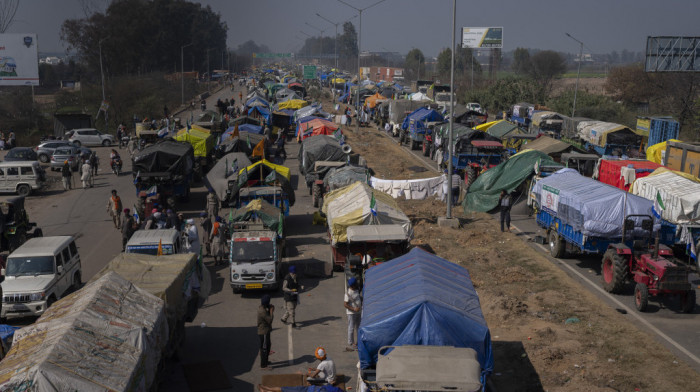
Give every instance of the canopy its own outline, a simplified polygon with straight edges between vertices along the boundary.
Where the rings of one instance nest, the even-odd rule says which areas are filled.
[[[661,213],[661,218],[676,225],[681,224],[697,224],[700,219],[700,183],[687,178],[676,172],[667,169],[659,170],[658,170],[647,176],[636,180],[630,189],[631,193],[653,201],[659,195],[665,207]]]
[[[175,135],[174,140],[191,144],[193,148],[194,156],[201,157],[207,157],[213,149],[216,143],[214,136],[209,131],[205,131],[195,125],[190,128],[192,129],[183,128]]]
[[[407,130],[411,123],[426,122],[444,121],[444,117],[439,113],[435,110],[422,107],[417,109],[407,116],[403,121],[402,125],[402,129]]]
[[[297,128],[297,140],[304,140],[309,137],[319,135],[333,135],[340,129],[337,125],[330,121],[320,118],[314,118],[314,119],[300,123]]]
[[[217,162],[206,175],[204,181],[207,188],[214,190],[219,200],[223,202],[227,200],[229,196],[227,193],[230,187],[230,182],[235,182],[238,177],[239,168],[251,166],[251,162],[244,152],[232,152],[219,159]]]
[[[498,120],[494,121],[488,122],[475,126],[474,129],[481,131],[487,132],[490,127],[498,123],[504,121],[502,120]]]
[[[378,103],[387,99],[387,98],[378,93],[375,93],[375,94],[365,99],[365,104],[370,108],[374,108]]]
[[[598,121],[583,121],[578,124],[577,130],[579,137],[583,140],[589,143],[600,147],[604,147],[608,144],[630,145],[637,144],[641,141],[641,137],[635,133],[628,127],[623,125]]]
[[[531,124],[539,128],[545,123],[551,122],[558,123],[563,123],[563,116],[558,113],[550,111],[537,111],[532,114],[531,120]]]
[[[224,140],[223,139],[218,147],[223,154],[234,152],[244,152],[246,155],[250,156],[254,147],[265,137],[261,134],[250,133],[244,131],[239,133],[239,137],[235,137]]]
[[[239,170],[238,177],[238,181],[232,185],[231,192],[232,197],[236,196],[241,188],[265,186],[279,185],[288,197],[290,206],[294,205],[295,199],[294,190],[290,182],[290,169],[283,166],[274,164],[264,159],[256,162],[251,165]]]
[[[313,105],[309,105],[297,110],[294,114],[295,119],[299,119],[310,116],[314,116],[326,118],[330,118],[330,114],[322,110],[322,106],[319,104],[315,104]]]
[[[281,237],[283,226],[283,216],[280,209],[261,199],[257,199],[250,202],[244,207],[236,210],[232,214],[232,222],[242,222],[249,221],[253,219],[258,219],[262,221],[264,226],[269,229],[280,234]]]
[[[409,253],[368,269],[365,273],[364,295],[362,317],[358,333],[358,352],[361,368],[366,369],[376,365],[380,348],[386,346],[422,345],[431,346],[449,346],[475,349],[482,370],[482,381],[493,369],[494,363],[490,333],[480,307],[479,297],[465,268],[415,247]]]
[[[485,131],[490,135],[502,139],[512,132],[518,130],[518,126],[516,124],[503,120],[498,120]]]
[[[309,104],[308,102],[300,99],[291,99],[286,101],[278,103],[278,108],[281,109],[300,109],[300,108],[308,106]]]
[[[646,160],[653,162],[660,164],[662,163],[662,152],[665,152],[667,147],[667,141],[660,143],[655,144],[647,148],[646,153]],[[670,139],[668,141],[679,142],[683,142],[676,139]]]
[[[397,203],[390,195],[372,189],[364,182],[358,181],[348,186],[332,191],[324,196],[324,202],[321,211],[326,215],[330,234],[333,246],[339,242],[347,242],[346,227],[358,225],[372,225],[397,224],[402,225],[408,241],[413,237],[413,231],[410,219],[402,212]],[[375,200],[374,213],[371,206]]]
[[[572,148],[572,145],[563,141],[559,140],[546,136],[541,136],[536,139],[532,141],[530,141],[523,145],[523,148],[540,151],[548,155],[556,154],[561,153],[568,150]]]
[[[337,139],[331,136],[325,135],[314,135],[303,140],[300,147],[298,155],[299,167],[299,171],[302,175],[306,176],[314,171],[315,162],[320,161],[328,161],[339,162],[347,160],[347,154],[343,152],[342,147]],[[322,171],[326,172],[329,168],[326,168]]]
[[[186,175],[192,172],[194,161],[194,151],[191,144],[172,140],[162,140],[153,145],[147,147],[140,151],[135,153],[132,158],[132,172],[135,176],[147,173],[164,173]]]
[[[583,176],[573,169],[561,169],[555,173],[536,182],[532,190],[539,207],[558,217],[564,222],[572,226],[574,231],[581,232],[584,236],[612,239],[621,237],[623,218],[628,215],[646,215],[653,216],[651,201],[611,186]]]
[[[504,162],[495,167],[491,168],[476,178],[476,179],[470,186],[467,194],[463,201],[462,205],[465,212],[472,211],[487,212],[497,207],[501,190],[512,192],[524,181],[528,179],[534,172],[535,163],[554,163],[548,155],[539,151],[527,150],[514,155]]]
[[[348,165],[343,167],[331,168],[324,177],[324,185],[330,190],[335,190],[350,185],[356,181],[367,182],[370,176],[369,170],[365,167]]]
[[[42,392],[57,391],[83,391],[88,392],[149,390],[154,382],[162,352],[168,340],[168,326],[166,318],[164,301],[131,283],[116,273],[110,272],[76,292],[56,302],[34,323],[15,332],[13,344],[7,355],[0,364],[0,382],[3,390],[29,390]]]
[[[249,109],[247,114],[250,116],[254,116],[257,115],[264,119],[266,124],[269,124],[271,115],[269,108],[260,106],[254,106]]]
[[[247,101],[245,105],[246,106],[250,108],[255,107],[264,107],[269,108],[269,102],[257,95]]]

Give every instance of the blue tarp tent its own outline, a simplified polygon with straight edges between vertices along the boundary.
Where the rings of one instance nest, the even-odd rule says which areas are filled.
[[[417,109],[405,118],[402,124],[402,129],[407,130],[412,119],[416,122],[421,122],[444,121],[444,117],[438,112],[432,109],[423,107],[418,109]]]
[[[362,369],[370,368],[376,365],[379,349],[384,346],[418,345],[451,346],[476,350],[482,369],[482,383],[493,368],[494,362],[492,351],[490,333],[480,307],[479,299],[466,269],[418,248],[414,248],[408,254],[368,269],[365,274],[364,295],[362,318],[358,333],[358,352]]]
[[[245,105],[250,108],[255,107],[261,106],[268,107],[268,109],[270,105],[265,99],[258,97],[260,96],[255,96],[247,101]]]
[[[349,94],[345,93],[347,94],[344,94],[338,98],[338,102],[343,102],[347,101]]]
[[[248,115],[254,117],[255,117],[254,113],[258,113],[259,115],[265,119],[265,124],[269,124],[270,122],[271,112],[266,108],[258,106],[257,106],[250,108],[248,111]]]

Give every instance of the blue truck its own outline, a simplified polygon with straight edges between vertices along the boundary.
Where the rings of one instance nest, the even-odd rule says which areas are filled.
[[[531,202],[537,211],[536,220],[539,226],[546,230],[547,240],[551,256],[560,258],[569,253],[604,254],[611,245],[621,243],[631,247],[634,240],[648,238],[648,233],[643,230],[631,230],[623,241],[622,234],[623,219],[633,215],[652,215],[652,201],[632,194],[581,175],[575,169],[563,169],[534,183],[530,192]],[[664,231],[669,228],[657,223],[663,239],[668,237]]]
[[[512,122],[517,124],[519,128],[520,128],[528,132],[530,125],[535,109],[535,105],[528,103],[517,103],[511,107],[508,119]]]
[[[416,110],[407,116],[402,123],[399,142],[403,144],[406,141],[409,145],[411,150],[417,149],[424,142],[426,135],[431,133],[427,123],[442,121],[444,121],[444,117],[440,113],[435,110],[423,107]]]
[[[465,185],[466,190],[475,181],[479,174],[488,169],[498,165],[506,159],[506,150],[499,139],[484,132],[473,130],[460,135],[454,142],[454,146],[452,160],[452,164],[455,172],[461,173],[464,177]],[[446,154],[444,158],[446,163],[447,158]]]
[[[637,117],[636,129],[637,133],[647,138],[647,147],[673,139],[678,139],[680,128],[678,122],[671,117]]]

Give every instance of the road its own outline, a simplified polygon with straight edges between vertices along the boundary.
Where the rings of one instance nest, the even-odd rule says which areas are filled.
[[[206,257],[205,262],[211,275],[213,284],[212,293],[193,322],[186,325],[186,339],[181,362],[168,362],[162,375],[163,391],[189,391],[187,372],[193,384],[211,383],[230,386],[220,390],[235,391],[253,391],[264,371],[259,368],[258,344],[256,319],[261,293],[233,294],[228,282],[228,268],[213,265],[213,261]],[[26,203],[30,219],[38,223],[46,235],[75,235],[83,266],[83,278],[87,281],[121,251],[121,235],[114,227],[106,211],[106,204],[112,188],[118,191],[125,207],[133,208],[137,198],[132,184],[131,163],[125,149],[120,150],[124,157],[124,174],[119,177],[107,172],[109,148],[97,147],[96,151],[102,162],[94,187],[86,190],[76,189],[65,192],[57,186],[39,195],[29,197]],[[338,373],[346,374],[346,385],[355,387],[357,352],[345,352],[347,324],[343,302],[343,275],[337,273],[330,278],[301,277],[301,284],[305,286],[297,312],[298,330],[282,324],[283,304],[281,293],[274,293],[272,303],[276,307],[272,336],[272,370],[266,373],[293,373],[313,366],[315,348],[320,345],[326,348],[329,356],[335,360]],[[330,251],[324,227],[312,225],[313,206],[304,182],[298,182],[298,145],[290,142],[287,146],[288,159],[285,165],[290,167],[296,191],[296,203],[291,209],[287,225],[289,232],[288,242],[289,258],[284,261],[302,266],[306,263],[328,260]],[[205,207],[205,188],[199,183],[192,190],[191,201],[180,208],[187,218],[197,216]],[[207,108],[214,108],[217,98],[235,97],[237,104],[239,90],[232,92],[227,88],[214,93],[207,100]],[[16,325],[25,325],[34,319],[18,319],[10,322]],[[219,213],[225,217],[229,210]]]
[[[513,207],[511,214],[511,224],[520,237],[529,245],[541,251],[549,259],[608,305],[622,314],[627,320],[655,336],[658,341],[700,373],[700,302],[699,296],[693,313],[687,314],[679,312],[678,298],[668,298],[660,302],[651,300],[646,311],[642,313],[636,310],[633,297],[633,285],[629,284],[626,292],[619,294],[609,294],[602,289],[601,256],[579,256],[557,259],[550,256],[548,248],[533,241],[536,236],[546,237],[546,233],[537,224],[534,217],[529,217],[525,200],[520,200]],[[434,168],[436,164],[416,151],[410,151],[414,158]],[[700,288],[700,277],[694,272],[689,279],[694,289]],[[397,142],[397,138],[392,138],[381,132],[386,137]],[[497,212],[493,219],[499,219]],[[408,146],[403,147],[409,152]]]

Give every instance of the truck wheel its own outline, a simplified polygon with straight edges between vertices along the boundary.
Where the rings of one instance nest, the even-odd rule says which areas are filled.
[[[36,238],[43,237],[43,233],[42,229],[38,228],[36,228],[32,233],[31,237],[34,238]]]
[[[603,256],[602,266],[603,288],[610,293],[620,293],[624,287],[628,275],[627,262],[624,256],[618,254],[615,249],[608,249]]]
[[[692,289],[681,294],[680,298],[681,302],[681,311],[684,313],[690,313],[694,310],[696,302],[696,293],[694,289]]]
[[[427,157],[428,156],[430,155],[430,148],[427,142],[427,141],[424,140],[422,144],[422,151],[423,155]]]
[[[73,283],[72,287],[74,291],[75,291],[79,290],[82,285],[81,274],[80,272],[76,272],[74,276]]]
[[[234,295],[241,294],[242,292],[242,290],[238,288],[232,288],[232,291]]]
[[[648,295],[649,295],[647,286],[641,283],[637,283],[634,290],[634,296],[635,306],[638,311],[643,312],[645,311],[648,305]]]
[[[465,170],[465,175],[464,179],[465,183],[465,189],[467,192],[470,186],[476,179],[476,172],[474,168],[470,166],[466,166],[468,167]]]
[[[320,207],[319,202],[319,201],[321,197],[321,189],[319,185],[315,184],[312,187],[313,205],[314,209]]]
[[[45,154],[41,154],[38,156],[38,160],[42,163],[49,163],[50,159],[51,158],[47,155]]]
[[[17,190],[17,194],[21,196],[27,196],[31,193],[31,189],[28,185],[24,184],[20,184],[22,185],[18,185]]]
[[[550,229],[548,241],[549,239],[550,255],[556,258],[564,258],[566,251],[565,246],[566,244],[564,239],[558,234],[556,230]]]

